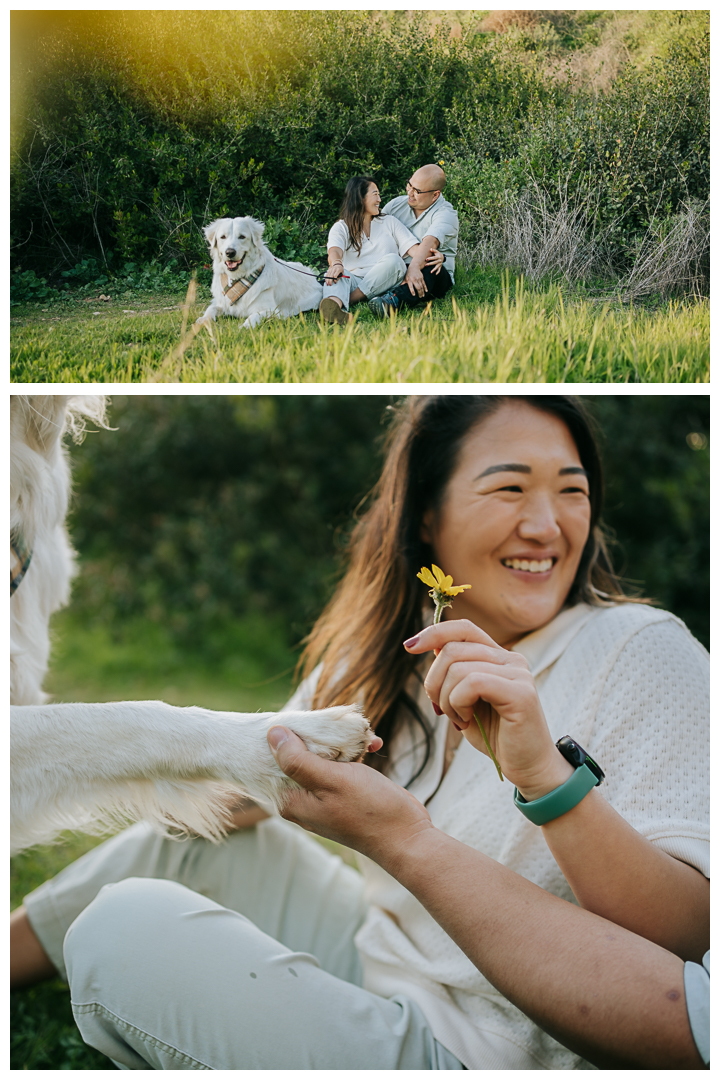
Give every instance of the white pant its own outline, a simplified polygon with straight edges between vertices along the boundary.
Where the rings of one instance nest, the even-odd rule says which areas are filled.
[[[352,940],[366,913],[360,876],[294,826],[272,818],[215,846],[199,839],[182,843],[162,840],[143,825],[133,827],[83,857],[26,899],[27,914],[43,946],[55,963],[64,937],[64,956],[75,1016],[83,1038],[124,1068],[197,1069],[462,1069],[460,1062],[434,1038],[419,1007],[403,994],[387,1000],[361,989],[361,965]]]
[[[407,267],[403,259],[398,255],[389,254],[384,256],[368,270],[360,274],[351,272],[333,284],[323,286],[323,297],[333,296],[340,299],[345,310],[349,310],[349,300],[351,292],[357,287],[361,290],[367,299],[382,295],[404,279]]]

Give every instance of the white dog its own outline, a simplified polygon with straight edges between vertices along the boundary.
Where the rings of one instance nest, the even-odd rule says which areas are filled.
[[[372,733],[357,707],[337,707],[315,712],[246,715],[173,707],[161,702],[123,702],[103,704],[47,704],[41,688],[49,653],[48,617],[67,601],[74,560],[64,525],[70,489],[70,471],[62,441],[65,431],[81,439],[87,417],[104,426],[104,398],[51,396],[11,397],[11,806],[13,851],[53,839],[64,828],[98,831],[119,820],[148,819],[161,829],[188,830],[212,840],[220,839],[228,823],[227,806],[241,794],[280,806],[284,791],[292,785],[277,766],[266,742],[266,732],[280,721],[300,735],[310,749],[326,757],[355,761],[368,748]]]
[[[286,318],[304,311],[317,309],[322,298],[322,289],[313,270],[296,262],[286,262],[276,259],[263,241],[264,224],[251,217],[217,219],[204,229],[213,261],[212,302],[198,321],[215,320],[219,313],[244,319],[243,328],[255,327],[262,319],[272,316]]]

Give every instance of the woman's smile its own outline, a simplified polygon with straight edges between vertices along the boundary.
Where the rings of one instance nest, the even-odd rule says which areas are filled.
[[[546,580],[556,561],[552,555],[544,559],[537,554],[532,554],[502,558],[501,560],[502,565],[514,573],[528,574],[533,578]]]

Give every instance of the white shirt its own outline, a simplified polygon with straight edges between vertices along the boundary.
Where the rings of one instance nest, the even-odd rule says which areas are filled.
[[[343,220],[337,221],[330,229],[327,245],[328,251],[333,247],[340,248],[343,253],[343,262],[346,270],[358,276],[362,276],[384,256],[390,254],[403,257],[409,249],[418,243],[417,239],[395,216],[371,218],[369,238],[363,231],[360,253],[351,245],[348,226]]]

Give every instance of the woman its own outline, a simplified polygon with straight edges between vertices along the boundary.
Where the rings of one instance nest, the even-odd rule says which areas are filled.
[[[601,1069],[697,1069],[709,1065],[710,1035],[709,988],[709,950],[700,965],[677,956],[647,940],[551,894],[479,852],[434,827],[427,809],[405,790],[363,764],[328,761],[308,751],[300,738],[284,725],[271,727],[267,738],[278,764],[299,786],[288,793],[282,816],[310,831],[344,844],[373,860],[413,894],[495,988],[556,1039]],[[578,964],[577,942],[581,941],[583,964]],[[578,1007],[592,1001],[592,1009]]]
[[[478,396],[410,398],[396,419],[375,501],[356,527],[348,573],[309,641],[305,681],[293,700],[293,707],[359,699],[386,748],[376,764],[425,804],[435,826],[568,901],[576,889],[583,904],[688,959],[700,960],[707,945],[706,654],[677,620],[644,604],[629,603],[612,572],[599,522],[603,485],[596,447],[584,410],[570,398]],[[491,985],[413,897],[368,859],[361,862],[366,883],[284,822],[273,818],[238,833],[219,849],[203,842],[174,845],[137,826],[95,850],[29,897],[17,923],[54,969],[63,970],[62,940],[78,1023],[85,1039],[128,1068],[577,1068],[584,1062],[541,1030]],[[580,742],[605,770],[604,798],[594,790],[571,812],[540,829],[524,818],[513,799],[513,783],[530,804],[566,779],[565,762],[553,743],[568,733]],[[471,589],[456,599],[448,621],[428,630],[427,594],[415,574],[433,561]],[[476,704],[508,783],[453,725],[483,745],[471,708]]]
[[[404,279],[407,269],[403,257],[420,249],[417,239],[397,218],[380,212],[381,197],[377,185],[370,177],[352,177],[347,185],[340,211],[340,218],[331,228],[328,239],[328,269],[319,310],[322,321],[345,324],[351,321],[348,306],[385,293]],[[427,262],[441,268],[443,256],[433,252]]]

